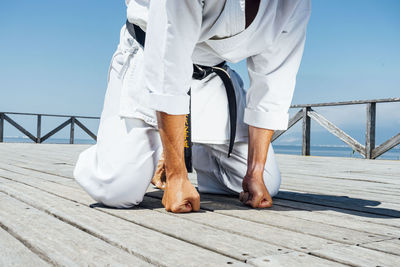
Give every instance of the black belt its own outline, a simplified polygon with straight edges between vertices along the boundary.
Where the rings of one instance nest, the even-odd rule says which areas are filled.
[[[237,122],[237,108],[236,97],[234,87],[230,76],[226,69],[225,61],[221,63],[212,67],[194,64],[193,78],[199,80],[203,79],[212,73],[214,73],[220,77],[223,83],[226,90],[228,101],[229,112],[230,120],[230,137],[228,155],[229,158],[233,148],[235,139]]]
[[[193,64],[193,79],[201,80],[205,78],[210,74],[214,73],[220,77],[223,83],[226,90],[228,101],[229,112],[230,120],[230,138],[229,145],[228,156],[229,158],[233,149],[235,139],[237,122],[237,108],[236,97],[234,87],[230,76],[226,69],[226,64],[223,62],[213,67]],[[126,27],[131,36],[136,39],[137,42],[144,47],[145,43],[145,37],[146,33],[142,29],[136,25],[131,23],[127,19],[126,23]],[[187,122],[189,131],[190,131],[190,113],[189,118]],[[185,153],[185,157],[187,158],[188,153]],[[189,141],[190,139],[190,133],[189,135]],[[187,165],[188,168],[188,162]]]
[[[131,23],[127,20],[126,23],[126,28],[131,36],[136,39],[136,40],[140,45],[144,47],[145,45],[145,33],[140,27],[136,25]]]

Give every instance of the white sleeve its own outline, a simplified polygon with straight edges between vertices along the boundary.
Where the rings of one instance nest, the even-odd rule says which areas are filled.
[[[144,69],[145,85],[149,92],[148,105],[155,110],[177,115],[189,113],[189,105],[190,99],[187,93],[189,89],[193,71],[192,60],[193,51],[199,37],[201,28],[203,6],[201,0],[150,0],[149,19],[146,32],[146,42],[144,51]]]
[[[247,64],[250,80],[250,87],[247,93],[246,100],[246,107],[244,117],[244,122],[249,125],[261,128],[275,130],[287,130],[289,116],[288,112],[292,99],[296,81],[296,77],[301,60],[304,48],[306,32],[306,28],[311,11],[307,10],[296,19],[289,21],[279,37],[274,43],[260,54],[251,57],[247,59]]]

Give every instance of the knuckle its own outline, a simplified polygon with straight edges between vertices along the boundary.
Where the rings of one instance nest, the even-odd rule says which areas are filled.
[[[252,195],[256,198],[262,198],[263,196],[264,195],[260,192],[258,191],[256,192]]]

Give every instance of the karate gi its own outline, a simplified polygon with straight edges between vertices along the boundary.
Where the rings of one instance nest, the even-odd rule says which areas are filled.
[[[295,80],[304,47],[306,27],[310,13],[310,0],[261,0],[257,15],[249,27],[245,30],[244,0],[150,0],[126,0],[128,20],[146,31],[146,50],[128,32],[125,25],[121,29],[119,45],[111,60],[108,79],[108,85],[98,133],[97,144],[80,153],[74,172],[75,179],[93,199],[106,205],[116,207],[129,207],[140,203],[149,185],[162,151],[162,146],[157,127],[156,110],[173,114],[187,114],[191,104],[193,155],[193,166],[197,174],[199,192],[224,194],[236,194],[242,191],[242,181],[246,172],[248,144],[247,125],[276,130],[287,129],[289,108],[295,84]],[[237,106],[237,129],[234,149],[231,157],[227,157],[230,127],[228,105],[225,88],[220,78],[213,73],[203,80],[192,80],[193,63],[208,66],[217,65],[223,61],[236,62],[246,58],[251,84],[246,95],[241,78],[232,69],[228,68],[235,90]],[[270,144],[264,174],[264,182],[271,196],[278,194],[281,176]],[[186,94],[191,88],[191,98]]]

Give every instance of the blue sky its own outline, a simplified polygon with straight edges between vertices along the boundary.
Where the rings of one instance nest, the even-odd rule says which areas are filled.
[[[18,1],[0,1],[0,8],[0,111],[32,112],[99,116],[102,108],[109,62],[119,40],[119,31],[126,18],[124,0],[80,0],[60,1],[40,0],[34,1],[20,0]],[[313,0],[312,5],[312,15],[309,23],[306,46],[293,100],[294,104],[395,97],[400,97],[400,0],[354,0],[350,1],[340,0],[331,1]],[[365,106],[360,106],[316,109],[363,143],[365,127]],[[400,131],[400,103],[378,105],[377,129],[378,143],[392,136]],[[342,143],[314,123],[312,129],[315,143]],[[282,138],[281,143],[298,143],[300,127],[294,127]],[[234,66],[243,77],[248,85],[245,63],[241,63]],[[23,118],[18,119],[34,132],[34,124]],[[56,121],[43,121],[44,127],[50,129]],[[19,135],[9,127],[6,131],[6,135]]]

